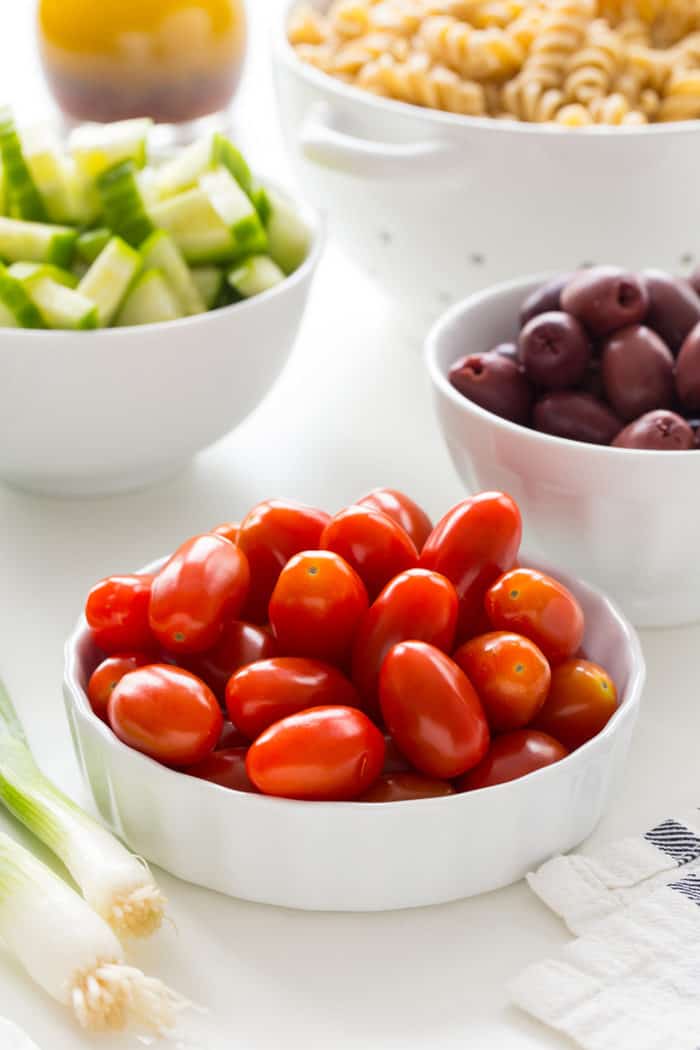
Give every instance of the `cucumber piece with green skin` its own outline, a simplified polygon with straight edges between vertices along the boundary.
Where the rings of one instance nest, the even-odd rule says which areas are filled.
[[[143,261],[141,254],[118,237],[113,237],[94,262],[78,285],[78,291],[96,304],[100,327],[108,326],[118,311],[135,277],[142,267]]]
[[[292,206],[290,202],[274,191],[269,189],[267,193],[271,208],[271,212],[266,228],[268,243],[268,253],[282,270],[288,275],[295,271],[305,260],[311,247],[311,232]]]
[[[254,255],[228,272],[227,277],[228,282],[239,294],[245,298],[253,297],[274,287],[285,280],[285,274],[269,256],[261,255]]]
[[[70,222],[80,226],[91,226],[98,220],[101,210],[101,200],[94,181],[79,171],[72,157],[62,157],[62,165],[68,201]]]
[[[114,323],[119,326],[141,325],[176,320],[184,315],[175,296],[162,273],[154,269],[143,271],[132,285]]]
[[[101,199],[105,224],[132,246],[137,248],[154,230],[154,226],[145,209],[136,178],[136,170],[132,161],[128,160],[117,164],[102,173],[97,180],[97,187]]]
[[[105,227],[86,231],[78,236],[75,247],[76,257],[86,263],[91,264],[105,248],[113,236],[112,231]]]
[[[76,230],[68,227],[32,222],[4,217],[0,217],[0,257],[10,262],[19,261],[48,262],[66,268],[70,266],[78,234]]]
[[[47,277],[69,288],[76,288],[78,284],[78,279],[72,272],[52,264],[42,263],[16,262],[7,269],[10,275],[26,284],[41,277]]]
[[[226,262],[232,260],[236,253],[236,246],[229,230],[203,190],[194,188],[161,202],[150,209],[150,217],[157,227],[164,229],[171,235],[188,264]]]
[[[272,207],[268,191],[261,185],[254,186],[249,195],[254,205],[262,223],[266,228],[272,213]]]
[[[53,129],[44,124],[34,126],[21,132],[22,149],[28,168],[45,205],[49,220],[58,223],[67,223],[72,220],[71,203],[62,149]]]
[[[43,318],[29,296],[23,284],[9,274],[6,268],[0,263],[0,303],[14,318],[17,326],[25,328],[46,328]]]
[[[20,327],[19,322],[13,313],[0,301],[0,328],[15,328]]]
[[[233,238],[236,252],[240,253],[265,252],[267,245],[266,233],[253,203],[226,168],[220,167],[201,176],[198,185],[209,198],[214,208],[230,231]]]
[[[107,124],[86,123],[76,128],[69,137],[69,150],[80,172],[91,179],[95,179],[108,169],[123,161],[131,161],[137,169],[143,168],[147,160],[147,140],[153,121],[149,118],[136,118]]]
[[[222,289],[225,283],[225,275],[222,269],[212,266],[203,266],[190,269],[191,277],[204,303],[207,310],[212,309],[217,302]]]
[[[76,290],[69,288],[47,276],[39,276],[23,282],[30,298],[39,311],[48,327],[54,329],[79,330],[94,329],[98,327],[98,310],[93,302]]]
[[[228,169],[247,195],[253,191],[253,178],[249,167],[240,151],[221,133],[215,132],[184,149],[172,160],[162,165],[156,172],[155,183],[159,199],[166,199],[196,186],[201,175],[220,165]]]
[[[161,270],[179,302],[184,314],[193,315],[205,312],[207,307],[192,278],[191,272],[171,235],[162,230],[154,233],[141,245],[140,252],[145,268]]]
[[[37,188],[23,154],[20,140],[10,110],[3,106],[0,110],[0,150],[7,190],[14,210],[19,218],[33,221],[44,222],[49,218],[45,204]]]

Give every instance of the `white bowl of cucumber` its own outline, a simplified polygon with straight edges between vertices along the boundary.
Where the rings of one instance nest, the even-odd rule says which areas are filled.
[[[212,134],[156,165],[147,164],[148,120],[82,126],[63,145],[45,128],[18,133],[8,113],[0,113],[0,158],[4,175],[0,197],[0,480],[34,491],[63,496],[101,495],[143,486],[168,476],[247,417],[274,384],[294,343],[323,244],[322,224],[312,209],[252,175],[243,157],[223,135]]]

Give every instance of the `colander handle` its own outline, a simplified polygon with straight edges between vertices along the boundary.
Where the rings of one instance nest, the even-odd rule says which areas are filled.
[[[421,178],[430,173],[434,175],[444,174],[460,160],[459,152],[454,146],[436,139],[407,143],[390,143],[360,138],[337,129],[328,103],[319,103],[309,112],[301,128],[299,141],[302,155],[312,163],[350,175],[369,178]]]

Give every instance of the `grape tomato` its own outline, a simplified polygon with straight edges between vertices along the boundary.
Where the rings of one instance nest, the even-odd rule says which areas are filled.
[[[494,732],[503,732],[524,727],[533,719],[544,703],[550,686],[551,674],[549,663],[541,651],[533,642],[521,635],[505,631],[497,631],[478,636],[464,644],[452,655],[455,662],[463,669],[476,691],[484,707],[490,727]]]
[[[530,729],[522,729],[500,735],[494,739],[488,752],[479,764],[456,781],[455,786],[459,792],[474,790],[512,781],[560,760],[568,754],[567,749],[557,740],[545,733]]]
[[[351,506],[343,510],[330,521],[321,536],[320,547],[334,552],[344,559],[357,573],[366,587],[370,600],[374,599],[388,582],[399,573],[416,566],[418,561],[418,553],[413,542],[405,531],[395,520],[384,513],[365,506]]]
[[[430,519],[422,507],[401,491],[388,488],[379,488],[372,491],[357,501],[359,506],[366,506],[382,512],[394,520],[410,537],[418,552],[420,552],[433,527]]]
[[[141,651],[150,649],[155,643],[149,624],[149,608],[153,576],[134,574],[107,577],[96,584],[89,593],[85,608],[85,616],[95,642],[100,649],[107,653],[132,650]]]
[[[486,595],[486,610],[492,626],[498,630],[508,630],[523,634],[539,647],[550,662],[558,662],[576,653],[581,645],[584,629],[584,618],[582,610],[574,595],[562,584],[544,573],[529,568],[519,568],[505,574],[491,586]]]

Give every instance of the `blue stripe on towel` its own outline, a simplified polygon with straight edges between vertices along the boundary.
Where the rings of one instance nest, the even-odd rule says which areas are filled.
[[[676,861],[679,866],[700,858],[700,837],[691,831],[687,827],[672,819],[667,819],[649,831],[644,836],[645,840],[649,842]]]

